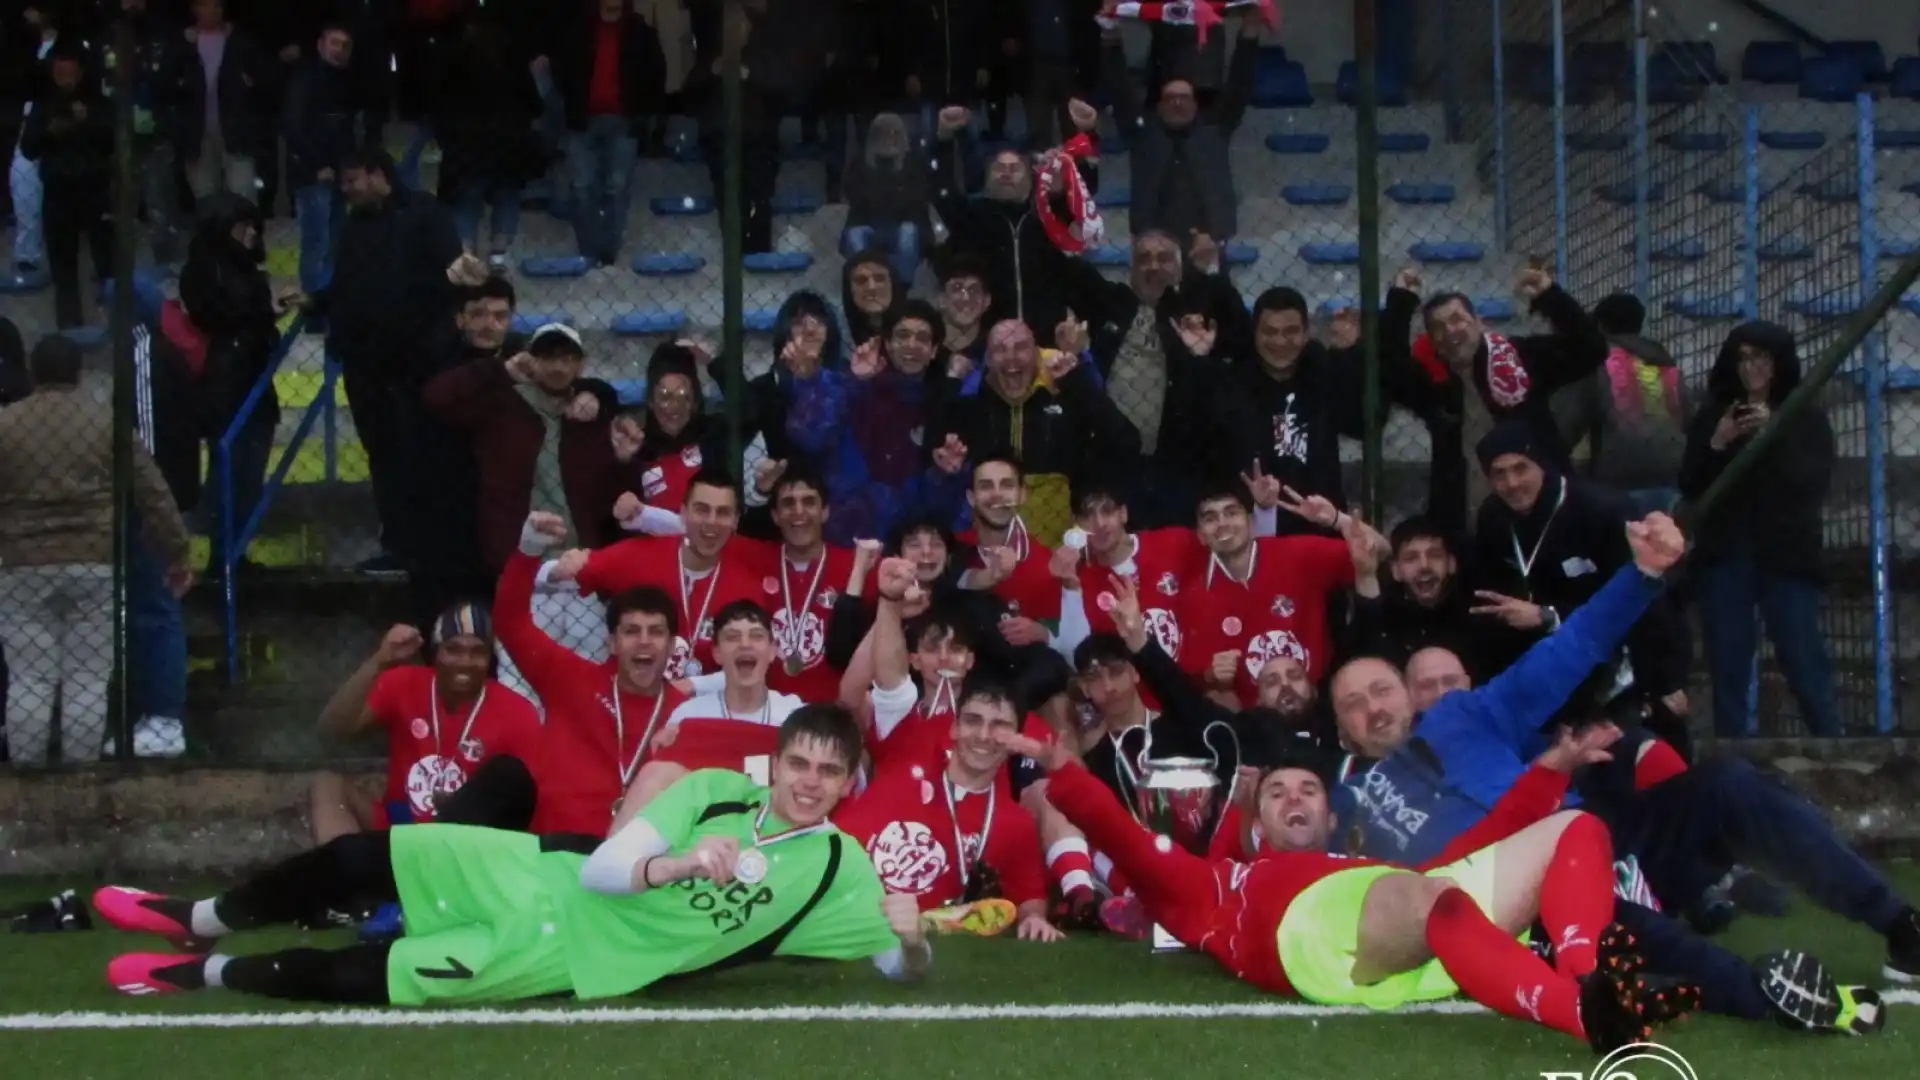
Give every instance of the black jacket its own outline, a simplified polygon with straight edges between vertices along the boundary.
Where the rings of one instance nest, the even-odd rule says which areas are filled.
[[[881,50],[882,87],[889,97],[906,97],[906,80],[911,77],[919,80],[920,97],[931,105],[965,104],[978,100],[977,72],[997,65],[1004,60],[999,47],[1009,28],[998,0],[896,0],[891,6],[892,47]]]
[[[1242,38],[1237,41],[1224,85],[1218,97],[1185,128],[1168,128],[1156,114],[1141,109],[1134,95],[1124,54],[1117,39],[1107,42],[1102,61],[1107,95],[1113,103],[1115,120],[1128,142],[1133,190],[1129,222],[1134,234],[1159,228],[1183,239],[1198,230],[1221,242],[1238,233],[1238,204],[1229,157],[1229,144],[1251,101],[1259,43]]]
[[[1833,430],[1824,411],[1817,405],[1804,410],[1780,426],[1760,462],[1697,524],[1694,540],[1699,558],[1713,562],[1744,551],[1766,572],[1817,579],[1821,571],[1824,506],[1832,475],[1835,453]],[[1745,397],[1738,376],[1738,346],[1745,344],[1765,349],[1775,360],[1769,396],[1774,408],[1800,383],[1801,367],[1792,333],[1771,323],[1747,323],[1731,331],[1709,375],[1706,398],[1691,422],[1678,486],[1689,502],[1703,496],[1730,461],[1757,436],[1740,439],[1722,451],[1712,449],[1711,438],[1722,415]]]
[[[661,112],[665,93],[665,60],[657,32],[638,16],[628,16],[622,23],[619,56],[621,115],[634,123]],[[581,131],[587,126],[596,52],[596,42],[602,20],[591,10],[564,33],[551,66],[562,102],[568,130]]]
[[[549,158],[534,127],[543,107],[531,72],[502,55],[489,57],[484,48],[472,47],[451,51],[437,74],[435,84],[434,133],[443,153],[442,167],[448,175],[467,179],[523,184],[543,174]]]
[[[1132,461],[1140,455],[1140,435],[1121,413],[1084,365],[1077,365],[1056,386],[1035,386],[1023,403],[1010,405],[979,372],[976,382],[949,403],[941,418],[941,431],[927,440],[927,445],[940,446],[947,434],[954,434],[969,448],[1013,447],[1018,452],[1029,475],[1074,478]]]
[[[319,170],[336,168],[356,148],[355,117],[359,109],[358,85],[350,68],[336,68],[311,55],[298,64],[288,86],[282,110],[281,127],[286,143],[288,184],[296,188],[316,183]]]
[[[265,250],[260,244],[244,248],[232,237],[233,226],[248,220],[261,227],[260,214],[252,202],[237,195],[223,194],[208,202],[199,231],[192,237],[180,280],[180,299],[192,322],[208,339],[208,355],[198,394],[202,426],[211,438],[219,436],[269,366],[279,339],[271,282],[264,266]],[[256,407],[277,419],[278,401],[271,387]]]
[[[75,93],[67,94],[50,87],[37,101],[23,128],[20,149],[23,157],[38,164],[41,184],[52,192],[83,188],[96,194],[110,183],[113,169],[114,133],[111,107],[97,91],[95,77],[85,73]]]
[[[328,348],[347,370],[421,383],[445,348],[446,336],[453,332],[452,314],[456,291],[445,270],[464,251],[450,212],[431,195],[412,191],[389,177],[393,192],[382,203],[366,209],[350,208],[336,242],[335,270],[329,284],[312,298],[309,313],[327,318]]]
[[[221,135],[228,155],[261,157],[274,147],[274,119],[269,110],[268,85],[280,77],[278,63],[249,33],[230,26],[215,89]],[[204,105],[208,88],[197,45],[186,41],[179,53],[181,95],[171,129],[182,162],[198,159],[206,131]]]

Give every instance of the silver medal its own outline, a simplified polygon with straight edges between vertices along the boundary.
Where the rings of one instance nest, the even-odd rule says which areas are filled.
[[[736,879],[749,885],[757,885],[765,879],[769,869],[768,858],[757,848],[748,848],[738,854],[734,869],[734,875]]]

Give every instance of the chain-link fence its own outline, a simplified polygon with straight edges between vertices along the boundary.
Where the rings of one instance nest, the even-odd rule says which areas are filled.
[[[1376,136],[1362,140],[1356,65],[1325,42],[1345,42],[1344,14],[1290,13],[1286,42],[1243,37],[1233,17],[1193,49],[1191,28],[1125,24],[1121,51],[1049,66],[1006,42],[954,77],[963,123],[884,81],[888,68],[834,68],[812,101],[745,88],[731,122],[740,142],[740,260],[726,257],[727,107],[715,51],[669,10],[655,30],[687,83],[681,104],[640,120],[598,115],[565,122],[566,77],[549,63],[503,66],[488,36],[445,35],[444,82],[419,116],[378,128],[397,183],[445,206],[463,244],[513,283],[512,333],[561,322],[582,335],[589,376],[605,381],[618,409],[650,408],[649,361],[663,344],[686,340],[718,358],[703,380],[709,422],[724,427],[747,379],[772,372],[793,316],[818,309],[845,355],[883,328],[871,315],[902,294],[931,298],[978,370],[986,352],[967,320],[1005,305],[934,253],[966,227],[965,212],[901,215],[900,205],[989,195],[999,150],[1047,151],[1071,135],[1070,83],[1100,108],[1097,203],[1106,232],[1082,259],[1112,283],[1130,278],[1147,224],[1207,233],[1242,300],[1283,285],[1305,294],[1316,336],[1338,344],[1353,335],[1363,262],[1378,251],[1381,287],[1410,266],[1425,293],[1464,292],[1494,330],[1520,330],[1529,317],[1512,289],[1517,274],[1537,261],[1586,304],[1623,290],[1645,301],[1649,326],[1697,388],[1735,320],[1783,321],[1811,360],[1919,231],[1908,102],[1756,101],[1685,13],[1599,0],[1460,2],[1381,10],[1447,42],[1441,70],[1391,46],[1377,60]],[[141,532],[125,558],[130,686],[119,752],[191,753],[224,761],[309,760],[338,753],[312,734],[316,709],[393,622],[419,618],[421,592],[390,571],[397,496],[378,492],[369,452],[396,430],[433,431],[441,419],[418,402],[396,414],[354,399],[357,383],[418,396],[431,373],[460,360],[460,344],[384,384],[353,356],[329,355],[324,321],[286,316],[269,371],[194,424],[205,479],[187,514],[201,586],[175,606]],[[1824,399],[1841,443],[1826,533],[1832,582],[1822,628],[1836,652],[1849,731],[1899,721],[1879,659],[1904,654],[1891,553],[1920,522],[1904,462],[1917,432],[1901,397],[1920,342],[1911,303],[1872,335]],[[164,366],[193,341],[168,334],[191,258],[155,266],[142,234],[128,346],[108,348],[106,310],[82,288],[77,320],[57,311],[42,265],[16,271],[3,304],[29,346],[67,321],[88,353],[82,387],[104,404],[119,374],[147,442],[168,425]],[[321,255],[356,218],[334,219],[338,187],[287,160],[276,192],[244,176],[242,193],[272,199],[262,237],[272,289],[316,291],[328,274]],[[1136,168],[1168,152],[1147,129],[1184,108],[1174,78],[1196,91],[1197,129],[1219,139],[1233,210],[1177,205]],[[1346,494],[1357,498],[1370,467],[1390,524],[1426,506],[1431,446],[1422,422],[1391,409],[1377,460],[1343,439]],[[122,113],[146,202],[169,197],[149,174],[180,168],[179,198],[203,179],[190,156],[153,154],[163,137]],[[1030,511],[1044,540],[1067,525],[1065,474],[1035,482]],[[1108,390],[1136,428],[1159,414],[1151,386],[1106,370]],[[1794,725],[1770,658],[1759,681],[1758,715]],[[12,259],[31,263],[31,198],[16,183]],[[90,758],[104,740],[68,724],[55,748]],[[437,494],[430,471],[397,500],[430,517]],[[1380,199],[1361,206],[1361,161],[1377,167]],[[81,716],[62,681],[47,715]],[[1044,137],[1030,131],[1029,110],[1058,116]],[[1016,194],[1002,230],[1036,208]],[[53,194],[41,212],[51,228],[63,209]],[[1055,326],[1033,326],[1040,347],[1054,345]],[[588,625],[561,632],[582,644],[597,638]],[[511,99],[464,89],[512,85]],[[1125,322],[1088,331],[1126,337]]]

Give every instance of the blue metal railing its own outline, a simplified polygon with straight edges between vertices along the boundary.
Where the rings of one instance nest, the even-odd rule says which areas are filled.
[[[1876,327],[1862,343],[1859,357],[1864,367],[1863,392],[1865,409],[1868,468],[1870,572],[1872,608],[1876,727],[1883,733],[1893,730],[1895,719],[1892,667],[1896,657],[1892,639],[1891,586],[1888,561],[1889,546],[1886,461],[1887,423],[1883,399],[1886,371],[1885,329]],[[1872,95],[1863,92],[1858,97],[1856,157],[1859,190],[1860,298],[1864,305],[1877,290],[1878,245],[1875,188],[1875,110]]]
[[[238,678],[237,594],[234,569],[258,531],[275,497],[318,417],[325,417],[325,477],[329,481],[337,480],[335,390],[339,376],[337,365],[326,360],[321,388],[315,400],[309,404],[282,454],[279,463],[261,487],[260,494],[244,522],[235,523],[232,450],[263,399],[273,388],[275,376],[307,325],[305,315],[297,317],[276,346],[269,363],[221,435],[215,448],[214,461],[221,498],[218,519],[214,524],[221,541],[219,548],[227,667],[229,680]]]

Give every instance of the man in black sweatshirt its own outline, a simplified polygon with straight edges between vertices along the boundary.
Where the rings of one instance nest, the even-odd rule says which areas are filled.
[[[79,260],[82,238],[86,241],[96,278],[104,282],[112,272],[113,234],[110,212],[114,139],[111,109],[97,90],[97,80],[85,77],[86,58],[80,47],[61,44],[48,55],[49,83],[26,121],[21,142],[22,157],[37,163],[44,190],[43,216],[49,268],[55,295],[56,323],[62,329],[80,327],[83,315]]]

